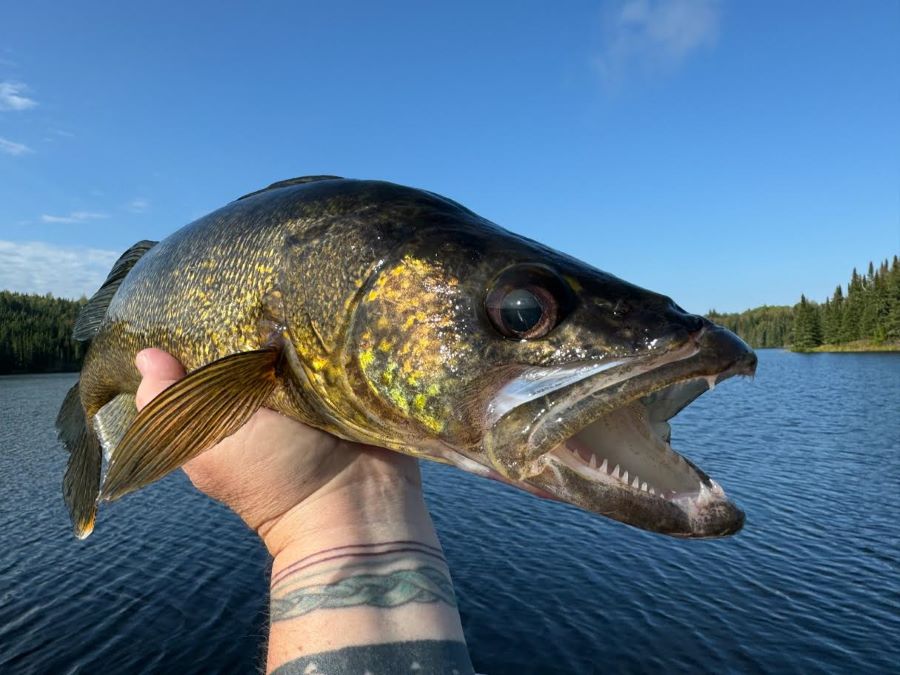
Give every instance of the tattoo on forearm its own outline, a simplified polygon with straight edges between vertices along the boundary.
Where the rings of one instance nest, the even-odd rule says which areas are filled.
[[[271,618],[273,622],[298,617],[319,609],[328,609],[358,607],[391,608],[413,603],[444,603],[454,608],[456,604],[451,581],[439,549],[418,542],[396,541],[374,544],[345,546],[325,550],[299,560],[274,575],[271,594]]]
[[[402,569],[383,574],[355,574],[333,583],[296,588],[280,598],[272,596],[272,620],[277,621],[303,615],[318,609],[364,606],[391,608],[414,602],[421,603],[443,602],[452,606],[456,606],[450,579],[442,572],[432,567],[425,566],[415,569]]]
[[[304,557],[283,569],[273,576],[272,583],[273,587],[290,574],[325,561],[349,557],[366,557],[391,553],[413,551],[444,561],[442,553],[439,548],[418,542],[407,540],[396,540],[387,542],[347,545],[326,549]]]
[[[414,673],[418,675],[473,675],[474,671],[465,644],[453,641],[421,640],[356,646],[305,656],[285,664],[273,671],[272,675],[299,675],[313,673],[320,675],[351,674],[392,675],[399,673]]]

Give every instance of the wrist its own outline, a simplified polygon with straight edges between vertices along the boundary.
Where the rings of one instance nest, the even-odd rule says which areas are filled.
[[[281,515],[260,525],[257,530],[277,566],[281,557],[295,559],[299,555],[349,543],[366,543],[396,539],[415,539],[437,546],[437,538],[422,495],[420,474],[417,461],[410,457],[400,456],[385,450],[379,450],[361,457],[352,470],[327,483]]]
[[[376,649],[406,652],[410,649],[452,649],[461,654],[459,673],[471,672],[450,574],[422,495],[418,463],[412,458],[381,451],[362,454],[354,467],[321,487],[276,519],[257,529],[273,557],[268,662],[270,670],[292,661],[300,664],[306,656],[316,662],[340,664],[341,673],[346,665],[344,652],[367,654],[369,659]],[[397,669],[404,658],[396,657]]]

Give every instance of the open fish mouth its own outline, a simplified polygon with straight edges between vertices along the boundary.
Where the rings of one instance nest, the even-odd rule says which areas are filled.
[[[590,480],[645,493],[669,500],[697,497],[705,489],[712,489],[715,485],[706,475],[672,448],[669,420],[679,411],[708,388],[705,378],[672,385],[604,415],[550,451],[554,459],[564,464]]]
[[[748,346],[730,332],[709,324],[692,336],[686,344],[666,354],[650,357],[630,357],[601,366],[578,366],[546,373],[543,378],[532,372],[530,381],[553,380],[566,383],[549,391],[519,381],[496,398],[503,415],[497,420],[489,452],[491,462],[507,482],[647,530],[678,536],[699,538],[730,535],[742,529],[745,514],[727,498],[721,486],[671,446],[670,420],[695,399],[725,379],[738,374],[753,375],[757,359]],[[503,452],[504,447],[511,448],[516,429],[521,452]]]

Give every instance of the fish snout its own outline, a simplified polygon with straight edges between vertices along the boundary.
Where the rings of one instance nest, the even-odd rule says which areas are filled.
[[[687,312],[675,303],[670,297],[652,294],[641,302],[617,303],[617,314],[622,322],[622,335],[631,338],[633,352],[637,353],[648,349],[665,351],[687,344],[712,323],[701,316]]]
[[[716,364],[721,379],[731,375],[742,375],[751,376],[755,374],[758,360],[754,351],[747,343],[731,331],[708,320],[703,318],[703,325],[699,330],[692,334],[692,338],[697,344],[704,359]]]
[[[692,342],[698,347],[704,359],[716,364],[716,369],[724,375],[754,375],[757,364],[757,356],[747,343],[730,330],[716,324],[705,317],[687,312],[669,298],[665,298],[665,306],[656,309],[659,323],[667,327],[661,332],[670,346],[678,346]]]

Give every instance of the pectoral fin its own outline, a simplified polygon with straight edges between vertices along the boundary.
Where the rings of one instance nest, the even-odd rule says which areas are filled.
[[[236,431],[266,402],[276,385],[276,368],[281,355],[278,349],[272,348],[231,355],[196,370],[161,393],[138,414],[113,453],[101,492],[101,499],[111,501],[159,479]]]
[[[93,419],[93,427],[97,435],[103,450],[103,456],[108,464],[118,445],[138,414],[134,394],[122,393],[114,398],[97,412]]]

